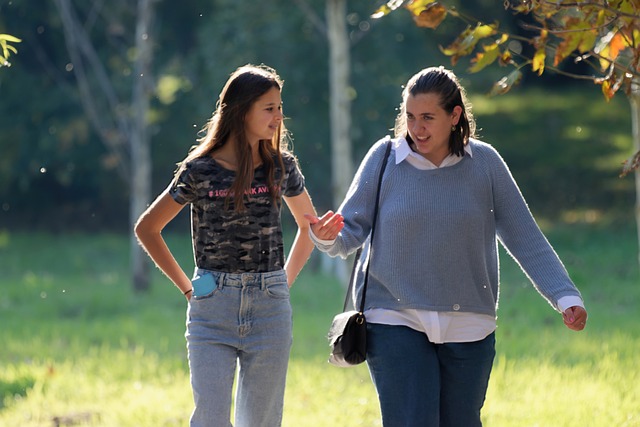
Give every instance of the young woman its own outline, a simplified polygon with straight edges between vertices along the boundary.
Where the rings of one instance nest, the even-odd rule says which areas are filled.
[[[392,143],[392,151],[383,177],[375,236],[370,248],[371,253],[365,312],[367,320],[367,363],[378,394],[384,427],[473,427],[482,425],[480,414],[484,401],[495,352],[496,313],[499,289],[498,240],[502,243],[524,270],[538,291],[563,318],[567,328],[578,331],[585,327],[587,316],[581,296],[555,252],[539,229],[505,163],[493,147],[475,138],[475,123],[463,89],[453,73],[440,66],[419,71],[406,84],[396,123],[395,139],[376,142],[365,158],[338,213],[327,212],[321,219],[308,214],[317,247],[333,256],[345,256],[364,243],[370,234],[377,178],[386,143]]]
[[[281,97],[282,81],[272,68],[248,65],[237,69],[229,78],[220,95],[215,112],[205,128],[206,132],[180,165],[170,185],[141,216],[135,227],[137,238],[154,262],[184,295],[188,301],[186,337],[192,386],[195,404],[190,423],[192,427],[229,427],[234,377],[238,366],[238,380],[235,401],[235,423],[237,427],[277,426],[281,424],[285,380],[292,337],[292,315],[288,291],[314,248],[308,235],[308,224],[303,215],[314,210],[295,157],[287,149]],[[162,238],[161,231],[188,203],[191,207],[192,237],[196,270],[191,280],[179,265]],[[283,199],[299,227],[286,261],[280,219]]]

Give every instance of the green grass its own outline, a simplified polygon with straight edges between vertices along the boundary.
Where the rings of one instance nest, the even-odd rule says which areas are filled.
[[[0,232],[0,426],[53,426],[56,416],[60,425],[157,427],[186,425],[192,405],[183,333],[186,302],[164,277],[154,270],[152,292],[140,296],[131,291],[128,281],[128,238],[114,235],[69,235],[25,234]],[[483,415],[486,426],[640,426],[640,374],[637,367],[640,350],[640,292],[635,231],[628,223],[622,226],[560,225],[545,227],[548,235],[584,295],[590,315],[588,328],[582,333],[573,333],[563,326],[560,318],[535,291],[512,261],[502,253],[502,291],[500,303],[497,354]],[[291,292],[294,311],[294,340],[286,393],[284,427],[380,426],[377,400],[365,365],[350,369],[334,368],[326,362],[328,348],[325,335],[332,316],[341,308],[343,291],[339,283],[307,268]],[[191,264],[188,236],[168,236],[184,267]]]

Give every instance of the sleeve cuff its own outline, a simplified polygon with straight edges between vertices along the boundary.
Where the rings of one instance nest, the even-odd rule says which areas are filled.
[[[325,247],[327,246],[331,246],[335,243],[336,239],[328,240],[323,240],[316,237],[311,228],[310,226],[309,229],[309,236],[313,243],[317,246],[321,246]]]
[[[559,299],[557,303],[558,309],[562,312],[569,308],[574,306],[578,306],[584,308],[584,302],[580,297],[576,296],[566,296]]]

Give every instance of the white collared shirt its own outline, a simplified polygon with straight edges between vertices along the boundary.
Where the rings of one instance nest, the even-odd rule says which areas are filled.
[[[426,334],[429,340],[434,343],[461,342],[471,342],[481,340],[497,329],[496,318],[485,314],[465,312],[441,312],[425,310],[408,309],[402,310],[391,310],[379,308],[367,309],[365,313],[367,321],[371,323],[406,326]],[[392,147],[395,152],[396,165],[406,160],[410,165],[420,170],[430,170],[452,166],[464,159],[453,154],[448,155],[438,167],[436,165],[411,149],[405,138],[395,139]],[[563,311],[572,306],[584,306],[582,300],[578,297],[571,296],[560,298],[558,302],[558,308]],[[327,245],[334,242],[318,239],[309,228],[312,240]],[[471,145],[465,145],[465,155],[473,156]]]

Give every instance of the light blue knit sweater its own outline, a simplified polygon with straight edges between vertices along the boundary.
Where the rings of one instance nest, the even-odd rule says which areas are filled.
[[[557,255],[538,227],[504,161],[491,145],[471,139],[472,157],[467,155],[456,165],[434,170],[419,170],[404,161],[396,165],[394,151],[390,155],[381,186],[379,213],[374,238],[365,309],[373,308],[471,312],[492,315],[496,314],[499,290],[498,240],[521,267],[541,295],[558,311],[557,300],[565,296],[581,296]],[[345,226],[333,244],[316,246],[330,255],[345,257],[365,242],[362,260],[366,257],[368,250],[367,238],[370,232],[377,180],[385,146],[381,139],[367,153],[356,174],[344,202],[338,210],[345,218]],[[361,259],[355,293],[361,294],[363,264]]]

